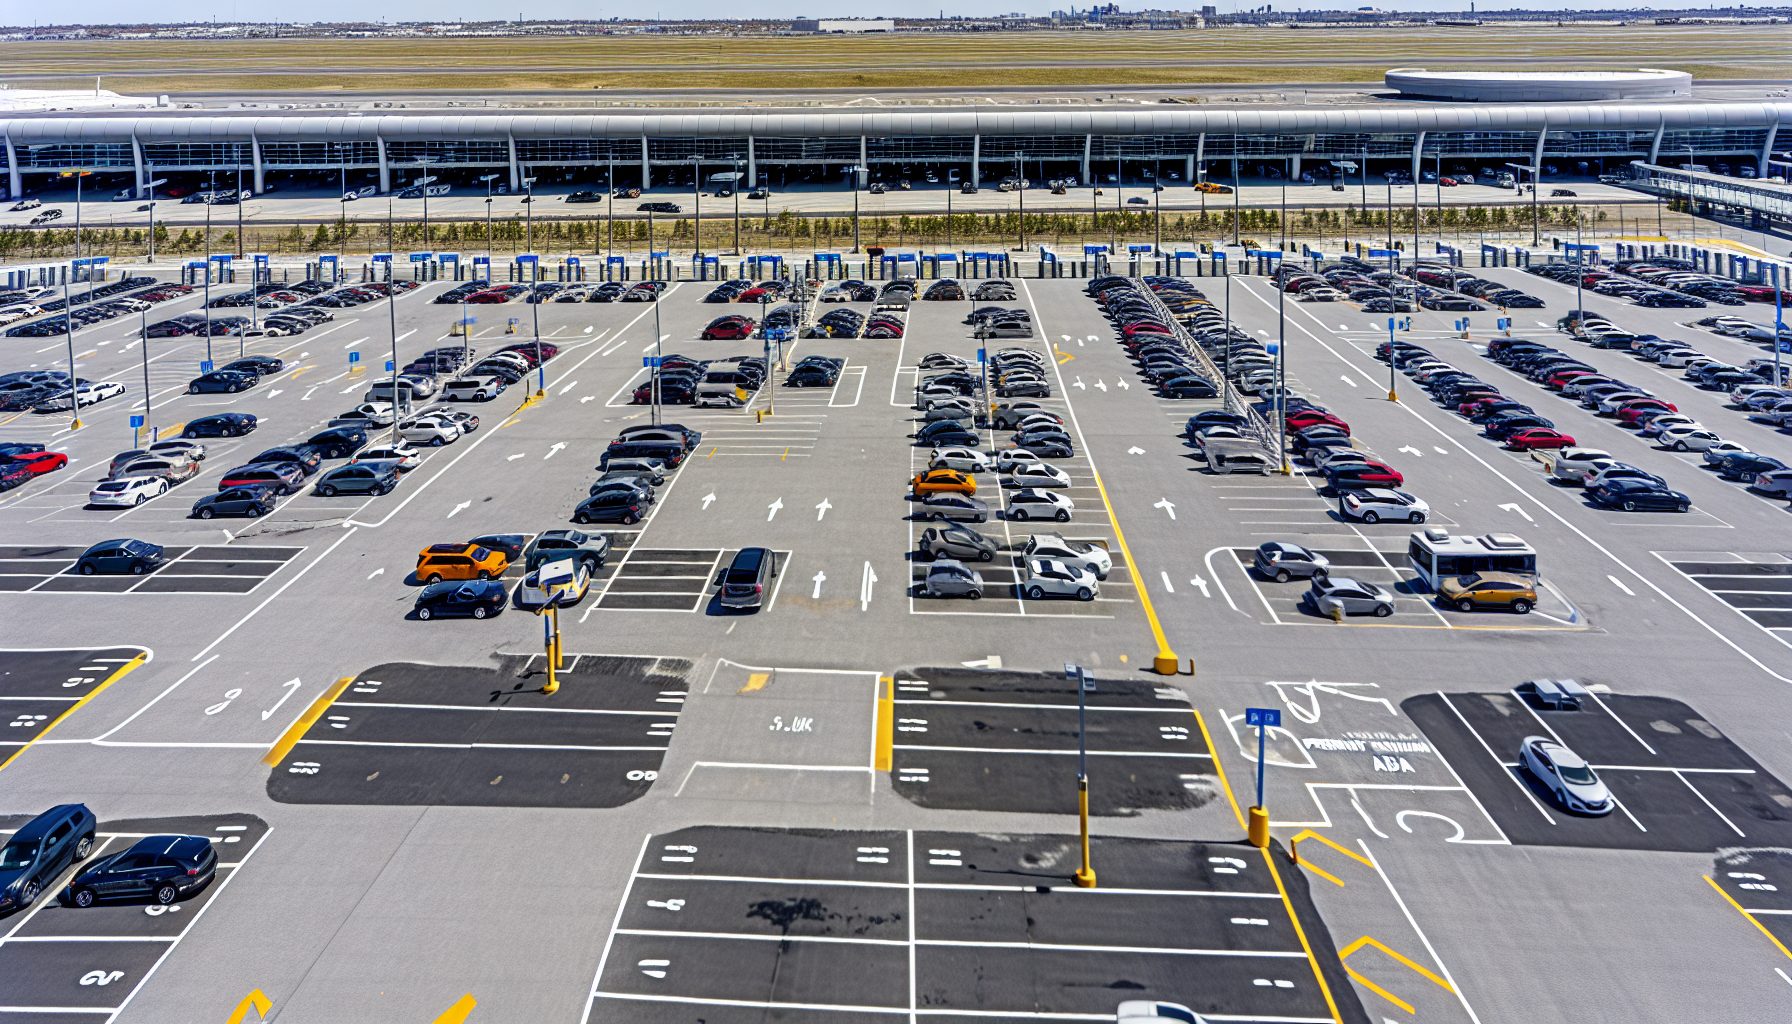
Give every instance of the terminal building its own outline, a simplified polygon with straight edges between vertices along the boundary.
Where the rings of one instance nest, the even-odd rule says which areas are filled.
[[[806,183],[844,185],[856,175],[861,180],[992,181],[1000,178],[1183,181],[1372,175],[1396,169],[1478,174],[1511,162],[1558,169],[1564,176],[1615,170],[1637,160],[1767,177],[1769,154],[1791,142],[1792,101],[1706,102],[1672,99],[1577,102],[1464,100],[1388,100],[1336,105],[1109,104],[717,109],[621,108],[583,112],[402,112],[154,110],[0,115],[8,193],[15,196],[44,187],[54,175],[78,169],[102,172],[89,186],[122,188],[161,178],[192,183],[212,173],[240,174],[245,188],[400,188],[426,174],[457,187],[522,186],[524,178],[570,187],[683,187],[726,171],[775,188]]]

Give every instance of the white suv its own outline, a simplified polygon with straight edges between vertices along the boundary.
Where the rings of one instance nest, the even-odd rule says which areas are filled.
[[[496,397],[505,389],[505,384],[501,378],[495,377],[481,378],[460,378],[448,381],[443,387],[440,398],[450,401],[488,401]]]

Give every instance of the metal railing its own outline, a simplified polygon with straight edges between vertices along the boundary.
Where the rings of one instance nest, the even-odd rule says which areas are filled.
[[[1245,419],[1243,434],[1252,438],[1264,447],[1265,453],[1280,460],[1278,435],[1264,417],[1246,401],[1243,395],[1222,372],[1205,349],[1145,281],[1134,278],[1133,283],[1163,319],[1172,327],[1179,344],[1197,360],[1209,378],[1218,384],[1226,409],[1236,409]],[[1228,345],[1231,341],[1232,322],[1227,318]]]

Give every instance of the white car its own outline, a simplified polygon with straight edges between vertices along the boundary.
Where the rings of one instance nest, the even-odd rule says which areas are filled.
[[[1179,1004],[1145,1000],[1130,1000],[1119,1003],[1116,1013],[1116,1024],[1207,1024],[1206,1019],[1186,1006]]]
[[[1078,565],[1104,581],[1112,569],[1112,556],[1106,548],[1088,542],[1070,541],[1055,533],[1032,534],[1022,551],[1023,557],[1029,560],[1037,558],[1055,559],[1074,566]]]
[[[420,416],[405,420],[398,424],[398,433],[405,441],[422,443],[438,447],[452,442],[460,436],[459,426],[450,419]]]
[[[1069,521],[1074,510],[1074,504],[1070,498],[1052,491],[1035,489],[1029,487],[1007,495],[1007,516],[1010,520],[1023,521],[1048,518],[1061,522]]]
[[[1712,444],[1704,450],[1703,461],[1708,466],[1721,466],[1725,458],[1734,454],[1742,454],[1751,451],[1745,446],[1734,441],[1724,440]]]
[[[1677,451],[1706,450],[1724,440],[1713,431],[1695,425],[1682,427],[1671,427],[1663,431],[1660,437],[1661,444]]]
[[[1056,427],[1061,428],[1065,426],[1064,421],[1055,414],[1041,412],[1029,414],[1021,419],[1013,428],[1018,433],[1024,433],[1036,427]]]
[[[1558,480],[1570,483],[1584,483],[1588,475],[1612,463],[1615,459],[1609,453],[1599,449],[1576,447],[1569,447],[1558,450],[1551,463],[1551,475]]]
[[[1667,429],[1677,427],[1702,428],[1703,424],[1691,417],[1681,413],[1670,413],[1655,417],[1645,424],[1640,431],[1641,435],[1648,438],[1654,438],[1659,436]]]
[[[481,378],[459,378],[451,380],[443,386],[441,398],[448,401],[488,401],[494,398],[504,390],[506,385],[502,379],[497,377]]]
[[[1659,353],[1656,359],[1657,364],[1664,367],[1683,368],[1692,360],[1702,358],[1705,354],[1690,348],[1672,349]]]
[[[1403,520],[1412,523],[1423,523],[1429,516],[1429,506],[1425,501],[1409,493],[1387,488],[1366,488],[1368,489],[1346,491],[1340,500],[1340,510],[1343,515],[1371,525],[1386,520],[1394,521]]]
[[[1344,293],[1334,288],[1326,287],[1314,287],[1303,291],[1299,297],[1299,301],[1311,301],[1326,302],[1341,301],[1347,298]]]
[[[1607,815],[1614,809],[1614,799],[1589,764],[1571,749],[1547,737],[1532,735],[1521,741],[1520,761],[1524,769],[1540,782],[1570,812],[1591,815]]]
[[[115,382],[97,382],[77,386],[75,398],[81,406],[88,406],[124,393],[126,389],[123,384]],[[65,391],[38,404],[37,409],[48,411],[66,410],[71,408],[70,396]]]
[[[548,593],[541,585],[540,578],[545,573],[551,578],[571,576],[571,585],[561,599],[561,606],[573,606],[583,601],[588,592],[591,573],[585,561],[574,563],[573,559],[567,558],[543,563],[535,571],[529,572],[517,586],[513,594],[513,603],[518,609],[531,610],[540,608],[547,603]]]
[[[1094,574],[1083,568],[1055,559],[1029,559],[1026,563],[1026,573],[1021,590],[1028,599],[1039,600],[1049,596],[1073,596],[1080,600],[1091,601],[1099,594],[1099,583]]]
[[[1732,404],[1739,405],[1746,405],[1750,399],[1758,395],[1769,394],[1792,399],[1792,393],[1783,387],[1767,383],[1759,384],[1742,384],[1731,390]]]
[[[362,419],[376,426],[390,426],[395,420],[395,410],[393,404],[381,402],[364,402],[349,410],[349,418]]]
[[[1043,461],[1035,454],[1029,450],[1022,448],[1013,448],[997,451],[995,455],[997,471],[1001,473],[1012,473],[1016,468],[1026,465],[1043,465]]]
[[[1067,487],[1071,486],[1071,478],[1062,468],[1048,464],[1019,466],[1008,475],[1018,484],[1027,487]]]
[[[160,477],[143,475],[101,482],[90,492],[88,504],[92,506],[113,506],[132,507],[165,493],[169,487],[168,481]]]
[[[289,336],[292,332],[278,325],[268,325],[260,327],[244,327],[235,329],[230,332],[230,336],[236,336],[249,340],[260,338],[277,338]]]
[[[377,462],[395,462],[401,472],[409,471],[421,463],[421,454],[417,449],[404,444],[372,446],[361,450],[349,462],[354,463]]]
[[[40,307],[29,303],[22,303],[0,308],[0,317],[6,317],[10,320],[21,319],[41,315],[43,311]]]
[[[147,451],[156,454],[183,454],[195,461],[204,461],[206,453],[206,446],[197,442],[183,439],[172,439],[154,443],[149,446]]]
[[[929,469],[945,468],[970,473],[989,472],[993,467],[992,456],[979,450],[961,447],[950,447],[931,450],[930,454]]]

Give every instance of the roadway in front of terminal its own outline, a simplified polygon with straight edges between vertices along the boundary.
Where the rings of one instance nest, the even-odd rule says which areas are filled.
[[[56,986],[10,1006],[95,1006],[89,971],[126,971],[134,987],[120,1020],[179,1021],[228,1009],[260,987],[288,1020],[428,1020],[468,991],[494,1019],[754,1020],[768,1001],[817,1022],[948,1012],[1099,1014],[1130,994],[1185,1002],[1233,1019],[1450,1019],[1702,1017],[1718,976],[1735,1017],[1771,1017],[1792,964],[1726,898],[1758,893],[1734,848],[1776,847],[1789,765],[1777,727],[1792,659],[1780,637],[1672,566],[1783,552],[1784,510],[1538,392],[1534,405],[1579,439],[1660,473],[1695,500],[1693,514],[1596,512],[1399,378],[1400,403],[1386,401],[1385,318],[1345,304],[1288,303],[1285,332],[1263,278],[1196,282],[1254,336],[1286,339],[1295,388],[1340,413],[1455,533],[1518,532],[1569,612],[1457,614],[1411,596],[1395,617],[1331,622],[1296,609],[1298,585],[1252,578],[1233,553],[1276,538],[1347,554],[1398,584],[1409,525],[1346,525],[1304,478],[1208,476],[1177,434],[1195,404],[1153,397],[1076,281],[1016,281],[1038,329],[1028,346],[1051,355],[1054,392],[1077,440],[1075,516],[1059,530],[1126,544],[1099,602],[968,602],[910,598],[911,367],[930,350],[975,357],[962,303],[916,302],[903,340],[802,340],[793,353],[844,357],[848,370],[831,391],[779,389],[776,412],[669,410],[706,436],[644,522],[616,533],[619,553],[583,605],[560,614],[571,664],[559,698],[541,698],[541,622],[513,610],[488,621],[409,619],[416,552],[435,542],[565,527],[610,436],[650,413],[625,401],[655,345],[653,307],[633,304],[477,307],[473,346],[490,351],[514,315],[560,345],[542,399],[523,408],[521,386],[482,406],[480,430],[428,455],[392,494],[367,500],[296,495],[255,523],[183,517],[232,459],[310,434],[361,396],[346,353],[379,367],[392,342],[384,303],[354,308],[304,336],[257,343],[297,366],[242,396],[184,395],[204,339],[153,342],[156,426],[227,407],[264,417],[257,434],[211,446],[203,475],[128,513],[84,509],[84,494],[126,441],[142,374],[132,323],[113,321],[76,338],[82,376],[127,381],[129,394],[88,410],[82,431],[30,414],[0,426],[0,436],[66,447],[72,466],[0,497],[0,543],[74,549],[121,535],[192,549],[280,549],[279,564],[243,592],[65,592],[36,584],[0,594],[0,637],[9,649],[150,648],[154,658],[115,678],[100,654],[31,664],[5,683],[33,745],[6,768],[8,814],[83,799],[106,821],[235,813],[271,826],[256,853],[146,980],[135,967],[52,957],[39,968]],[[1075,820],[1053,787],[1076,744],[1063,662],[1095,670],[1090,767],[1098,876],[1143,915],[1184,899],[1201,909],[1120,940],[1097,914],[1044,906],[1074,898]],[[1550,811],[1511,766],[1513,736],[1555,731],[1602,766],[1629,812],[1591,823]],[[789,552],[771,602],[757,615],[719,615],[701,583],[743,545]],[[1256,754],[1244,707],[1283,708],[1268,760],[1268,804],[1280,846],[1299,837],[1300,867],[1240,842]],[[1547,299],[1548,309],[1514,311],[1514,329],[1639,379],[1656,371],[1543,328],[1573,304],[1573,291],[1515,271],[1489,271]],[[710,357],[758,352],[759,343],[694,340],[718,308],[685,282],[657,310],[663,351]],[[1483,358],[1491,312],[1462,340],[1445,313],[1418,313],[1407,337],[1513,393],[1532,388]],[[431,284],[396,300],[400,360],[441,343],[460,306],[430,304]],[[1584,305],[1738,362],[1743,346],[1675,323],[1696,318],[1587,295]],[[1773,455],[1792,444],[1666,378],[1656,389],[1723,433]],[[1565,722],[1510,692],[1532,677],[1578,678],[1605,702]],[[1149,614],[1158,618],[1186,674],[1155,676]],[[878,697],[895,720],[892,766],[878,767]],[[626,595],[688,577],[678,602],[617,601]],[[1114,958],[1069,979],[1053,949]],[[259,761],[307,708],[296,743],[270,768]],[[11,338],[9,370],[58,357]],[[956,974],[974,962],[1005,982],[977,991]],[[85,701],[55,724],[64,672]],[[981,528],[1010,545],[1035,528],[999,520]],[[1004,986],[1030,978],[1031,1004]]]

